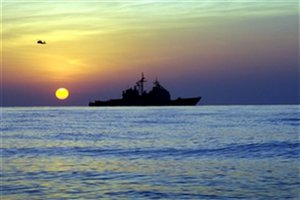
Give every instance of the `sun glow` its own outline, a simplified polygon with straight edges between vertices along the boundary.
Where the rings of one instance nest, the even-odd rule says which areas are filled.
[[[57,89],[55,94],[57,98],[57,99],[62,100],[64,100],[68,98],[69,96],[69,91],[65,88],[60,88],[58,89]]]

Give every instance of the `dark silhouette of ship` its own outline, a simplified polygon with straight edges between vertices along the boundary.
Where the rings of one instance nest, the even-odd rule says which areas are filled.
[[[112,99],[107,101],[103,101],[97,100],[93,102],[89,102],[89,106],[189,106],[196,105],[200,101],[201,97],[187,98],[178,98],[174,100],[171,100],[170,93],[160,84],[158,80],[155,81],[152,90],[149,92],[144,91],[144,84],[146,81],[143,72],[140,80],[136,82],[135,88],[130,88],[122,92],[122,99]]]

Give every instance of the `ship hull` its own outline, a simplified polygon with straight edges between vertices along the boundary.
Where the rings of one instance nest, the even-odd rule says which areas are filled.
[[[193,106],[197,104],[201,99],[201,97],[196,97],[192,98],[179,98],[177,99],[164,102],[151,102],[142,99],[134,101],[126,101],[122,99],[115,99],[107,101],[97,101],[91,102],[90,101],[89,106],[96,106],[100,107],[111,106]]]

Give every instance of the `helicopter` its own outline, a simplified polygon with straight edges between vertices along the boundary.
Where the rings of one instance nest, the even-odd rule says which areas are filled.
[[[39,40],[38,39],[37,44],[42,44],[42,45],[46,44],[46,42],[41,40]]]

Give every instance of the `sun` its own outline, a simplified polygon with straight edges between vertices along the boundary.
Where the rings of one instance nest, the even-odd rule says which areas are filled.
[[[55,97],[56,95],[57,99],[62,100],[64,100],[68,98],[69,96],[69,91],[65,88],[58,88],[55,93]]]

